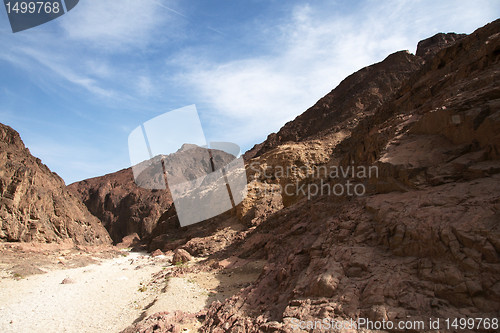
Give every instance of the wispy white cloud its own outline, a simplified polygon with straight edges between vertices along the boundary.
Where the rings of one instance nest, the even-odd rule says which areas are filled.
[[[68,39],[86,43],[88,46],[110,52],[128,51],[146,46],[155,40],[160,34],[160,28],[170,22],[169,29],[161,29],[163,36],[182,22],[175,21],[173,14],[181,15],[160,1],[114,0],[80,1],[78,6],[61,20],[61,25]],[[163,8],[168,9],[168,12],[160,9]]]
[[[161,7],[175,14],[184,18],[188,18],[188,17],[177,10],[173,9],[173,8],[166,5],[163,1],[159,0],[153,0],[152,2]]]
[[[3,99],[0,121],[6,122],[25,134],[27,146],[53,170],[58,172],[67,182],[112,171],[129,164],[125,148],[120,152],[121,147],[126,148],[126,135],[121,135],[123,142],[112,135],[128,123],[123,119],[128,119],[135,105],[144,108],[142,100],[153,92],[153,78],[144,74],[138,80],[138,73],[148,73],[150,64],[142,61],[151,50],[162,45],[171,36],[164,31],[175,33],[177,25],[175,15],[151,1],[109,0],[88,0],[80,2],[75,9],[52,22],[18,34],[0,33],[0,57],[1,65],[8,69],[20,70],[19,77],[28,80],[30,102],[19,102],[27,97],[20,93],[10,99],[18,109],[27,108],[23,111],[9,112],[13,107]],[[0,17],[0,23],[8,24],[5,18]],[[118,112],[125,113],[129,114],[116,118]],[[6,79],[2,81],[3,86],[10,86]],[[33,120],[41,121],[40,126],[34,125]],[[162,0],[163,4],[174,2]],[[102,133],[103,138],[95,138]],[[30,89],[36,85],[39,89]]]
[[[87,75],[96,77],[96,78],[105,80],[112,78],[117,75],[117,70],[114,66],[110,64],[108,60],[104,59],[88,58],[81,62],[85,71]]]
[[[139,74],[152,65],[143,60],[151,58],[145,54],[158,47],[164,47],[165,40],[175,35],[176,31],[182,27],[183,22],[176,19],[180,14],[175,11],[176,0],[168,1],[164,0],[148,1],[124,0],[89,0],[80,2],[73,10],[54,21],[55,26],[63,29],[52,30],[47,26],[41,26],[34,32],[22,34],[0,36],[0,41],[6,46],[0,53],[0,58],[31,74],[33,81],[43,89],[58,93],[53,87],[63,87],[66,94],[68,89],[74,94],[90,95],[98,101],[110,105],[117,105],[117,101],[122,101],[128,106],[133,99],[137,100],[151,95],[154,89],[152,76]]]
[[[207,127],[208,139],[233,141],[247,148],[258,142],[309,107],[351,73],[383,58],[390,53],[403,49],[414,51],[418,40],[440,31],[471,32],[499,12],[499,5],[492,1],[450,1],[409,0],[383,2],[371,0],[355,4],[356,8],[350,12],[336,9],[337,3],[313,2],[292,7],[285,16],[260,18],[239,29],[237,37],[231,35],[232,27],[204,22],[198,25],[183,2],[162,0],[84,0],[69,13],[46,25],[38,27],[32,33],[0,35],[1,42],[0,59],[25,70],[44,91],[70,97],[69,110],[73,105],[82,104],[71,111],[100,124],[106,123],[105,131],[113,132],[112,125],[120,130],[109,136],[114,148],[122,146],[121,138],[130,130],[148,119],[138,111],[128,118],[109,115],[109,125],[100,115],[100,109],[137,110],[146,109],[154,116],[163,111],[162,106],[172,105],[172,109],[196,102]],[[108,151],[103,155],[104,148],[85,146],[75,141],[40,140],[33,150],[68,179],[74,180],[77,174],[89,176],[112,171],[128,158],[125,151]],[[217,49],[221,45],[230,51],[234,39],[244,39],[243,50],[236,50],[234,57]],[[203,39],[207,29],[224,33],[209,41]],[[107,155],[116,157],[117,162],[102,164]],[[72,153],[77,146],[83,153]],[[246,29],[250,32],[246,36],[240,32]],[[96,106],[97,111],[86,112]]]
[[[42,50],[38,50],[28,47],[18,48],[18,51],[31,61],[28,61],[23,65],[32,67],[37,65],[41,65],[45,67],[47,71],[45,71],[46,75],[55,75],[63,79],[63,81],[81,87],[94,94],[103,97],[111,97],[117,94],[111,89],[101,87],[97,81],[86,74],[80,73],[75,68],[71,62],[68,65],[67,58],[59,54],[54,54],[50,52],[45,52]]]
[[[194,64],[189,56],[183,57],[189,60],[183,63],[188,73],[179,77],[179,81],[186,82],[201,96],[200,100],[205,101],[213,112],[209,118],[214,135],[227,140],[233,140],[247,147],[265,138],[268,133],[278,130],[284,123],[301,113],[334,87],[346,76],[363,67],[382,60],[389,54],[401,50],[407,49],[413,52],[418,41],[441,31],[469,32],[486,23],[485,17],[490,17],[494,5],[492,1],[469,2],[443,1],[391,1],[387,2],[367,1],[354,13],[348,15],[323,8],[324,4],[295,6],[274,32],[267,29],[261,30],[267,35],[255,37],[268,40],[267,45],[275,45],[264,55],[221,63],[216,61],[204,66]]]
[[[137,91],[139,95],[147,97],[152,95],[155,89],[150,77],[148,76],[142,75],[140,76],[139,76],[136,83],[137,85]]]

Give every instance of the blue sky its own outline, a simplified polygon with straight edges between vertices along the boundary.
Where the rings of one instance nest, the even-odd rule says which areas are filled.
[[[166,112],[192,104],[196,105],[208,141],[229,141],[239,144],[243,151],[264,140],[266,136],[297,116],[336,86],[346,76],[363,67],[382,60],[390,53],[406,49],[414,53],[418,41],[439,32],[462,32],[469,33],[500,16],[500,3],[496,1],[429,1],[425,0],[399,1],[335,1],[251,0],[245,1],[223,0],[81,0],[72,11],[49,23],[15,34],[11,32],[5,10],[0,7],[0,122],[16,129],[31,152],[56,172],[68,183],[116,171],[130,166],[127,139],[131,131],[142,123]]]

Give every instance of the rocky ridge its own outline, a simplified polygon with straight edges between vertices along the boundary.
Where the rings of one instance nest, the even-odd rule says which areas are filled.
[[[100,219],[115,243],[120,243],[123,238],[134,233],[138,235],[138,240],[150,234],[156,225],[157,219],[171,206],[172,202],[171,196],[168,190],[154,190],[142,188],[136,185],[134,180],[134,176],[131,168],[127,168],[114,173],[103,176],[85,180],[69,185],[68,188],[79,197],[91,213]]]
[[[235,255],[245,258],[266,259],[269,263],[255,284],[234,297],[210,307],[204,326],[205,331],[253,332],[258,331],[294,332],[293,320],[320,320],[324,318],[387,320],[395,322],[407,319],[481,317],[498,317],[500,306],[500,248],[497,240],[500,235],[500,197],[497,190],[500,186],[500,91],[496,83],[500,78],[500,21],[496,21],[443,48],[426,42],[421,44],[429,49],[420,65],[391,97],[358,123],[346,137],[333,147],[330,161],[318,161],[328,166],[375,165],[379,171],[378,178],[366,180],[367,195],[360,197],[317,196],[311,200],[300,198],[292,205],[269,216],[239,244]],[[248,162],[269,156],[263,162],[273,161],[273,153],[281,151],[279,146]],[[308,148],[303,144],[301,156],[308,156]],[[340,180],[326,180],[332,185]]]
[[[159,155],[134,167],[136,174],[134,179],[134,171],[132,167],[110,174],[73,183],[67,187],[83,201],[91,213],[101,220],[115,243],[120,243],[124,237],[137,234],[137,243],[147,244],[158,235],[157,227],[165,213],[170,209],[174,209],[172,197],[168,184],[179,184],[206,174],[212,172],[208,150],[194,145],[185,144],[176,152],[169,155]],[[216,170],[232,160],[234,156],[219,150],[210,149],[213,159],[213,168]],[[165,167],[168,174],[167,180],[162,175]],[[178,221],[171,225],[173,229],[179,228]]]
[[[381,62],[366,67],[352,74],[342,81],[339,85],[310,108],[293,120],[287,123],[276,133],[271,133],[264,142],[256,145],[244,154],[246,160],[261,155],[273,148],[288,142],[300,142],[313,138],[323,138],[329,133],[349,133],[362,119],[373,114],[375,110],[385,102],[391,99],[394,93],[398,91],[403,83],[424,63],[424,59],[430,57],[444,46],[448,46],[465,36],[464,34],[440,34],[419,42],[415,56],[407,51],[394,52]]]
[[[67,190],[63,180],[53,172],[37,158],[31,155],[30,151],[25,147],[18,133],[8,126],[0,124],[0,240],[11,242],[60,242],[71,239],[75,244],[86,245],[100,245],[109,244],[111,240],[107,232],[97,218],[92,215],[76,196]]]
[[[212,303],[207,312],[196,315],[204,318],[201,332],[298,332],[296,320],[314,321],[330,318],[337,320],[364,318],[381,321],[424,320],[431,318],[496,317],[500,316],[500,226],[500,89],[500,21],[496,20],[468,36],[453,34],[439,34],[419,43],[416,55],[401,51],[382,62],[352,75],[310,109],[246,154],[250,194],[235,212],[212,222],[216,231],[223,231],[222,225],[238,223],[244,228],[221,247],[212,246],[214,234],[187,239],[170,238],[164,245],[186,249],[190,254],[208,256],[202,264],[208,268],[229,258],[248,260],[263,260],[267,263],[256,281],[225,301]],[[303,195],[282,193],[286,184],[345,184],[346,178],[316,177],[307,172],[316,167],[346,167],[352,165],[377,166],[377,177],[356,180],[367,188],[364,196],[316,195],[308,198]],[[134,327],[141,332],[173,332],[178,328],[171,314],[163,313],[149,318]],[[278,175],[278,169],[295,167],[290,174]],[[170,328],[155,325],[163,319],[171,324]],[[171,211],[165,220],[175,221],[175,212]],[[171,230],[166,224],[157,237]],[[327,105],[344,106],[338,110]]]

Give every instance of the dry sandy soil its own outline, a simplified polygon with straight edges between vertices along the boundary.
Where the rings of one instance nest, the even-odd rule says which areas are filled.
[[[152,257],[147,254],[110,249],[93,253],[72,249],[55,251],[26,249],[15,246],[11,248],[2,248],[0,254],[0,332],[119,332],[134,323],[156,312],[179,310],[188,313],[195,313],[207,308],[215,299],[222,300],[232,295],[256,279],[260,273],[263,263],[254,263],[211,270],[197,271],[201,258],[196,258],[180,267],[171,264],[171,256],[162,256]],[[196,331],[202,323],[195,322],[189,324],[186,331]],[[173,272],[183,270],[190,271],[185,273]]]
[[[161,263],[139,253],[131,253],[125,256],[102,260],[98,263],[76,268],[52,270],[47,273],[34,275],[23,278],[5,278],[0,281],[0,331],[8,332],[116,332],[126,327],[141,315],[143,307],[151,296],[141,287],[141,283],[145,284],[153,273],[162,269]]]

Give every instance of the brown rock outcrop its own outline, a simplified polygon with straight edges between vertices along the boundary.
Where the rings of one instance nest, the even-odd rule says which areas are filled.
[[[445,33],[439,33],[431,37],[423,40],[418,43],[417,48],[415,55],[424,58],[428,59],[434,55],[440,50],[449,46],[458,40],[464,38],[467,34]]]
[[[185,263],[192,260],[192,257],[186,250],[182,249],[177,249],[176,251],[175,249],[173,256],[173,260],[172,258],[173,263]]]
[[[84,180],[67,186],[74,193],[79,196],[90,212],[100,219],[115,243],[120,243],[124,237],[135,233],[138,234],[140,239],[149,236],[156,225],[158,219],[167,208],[171,206],[172,202],[171,196],[168,190],[152,190],[139,187],[135,183],[133,173],[131,167],[117,172],[103,176]]]
[[[499,318],[500,312],[500,133],[500,19],[468,35],[440,34],[419,43],[417,55],[399,52],[378,63],[352,75],[310,109],[246,154],[250,188],[249,195],[234,214],[229,212],[192,228],[178,228],[173,208],[163,215],[155,230],[152,245],[183,248],[195,255],[210,255],[214,263],[239,260],[265,260],[267,264],[256,281],[225,301],[212,303],[207,312],[201,332],[297,332],[297,320],[316,322],[325,319],[346,320],[362,318],[396,323],[407,320],[429,322],[429,318]],[[319,181],[330,186],[346,181],[329,176],[312,177],[306,174],[315,166],[346,167],[351,165],[376,166],[376,177],[357,181],[367,188],[364,196],[322,194],[310,196],[282,194],[283,186],[289,184],[314,184]],[[159,314],[141,323],[141,329],[154,331],[155,324],[172,316]],[[280,168],[296,168],[289,174],[279,174]],[[235,229],[237,218],[242,229]],[[418,331],[432,331],[428,326]]]
[[[233,160],[234,156],[223,151],[210,149],[213,159],[213,165],[210,164],[208,149],[185,143],[178,151],[167,156],[159,155],[136,166],[141,171],[135,180],[133,170],[129,168],[103,176],[85,180],[71,184],[67,187],[78,195],[91,212],[101,220],[115,243],[120,243],[124,237],[136,233],[144,243],[149,243],[153,237],[159,236],[156,230],[158,222],[162,222],[162,217],[172,206],[173,201],[168,185],[182,183],[212,172],[212,167],[216,170]],[[169,173],[166,187],[161,162]]]
[[[196,317],[201,315],[186,313],[179,311],[173,312],[162,312],[154,314],[146,318],[142,321],[131,326],[120,332],[123,333],[181,333],[181,325],[182,326],[192,326],[197,323]],[[188,330],[182,332],[190,332]]]
[[[346,78],[334,89],[322,98],[313,106],[293,120],[284,125],[277,133],[273,133],[268,136],[267,140],[246,152],[244,156],[246,160],[259,156],[273,148],[288,142],[298,142],[313,138],[323,137],[330,133],[337,133],[342,131],[347,133],[358,124],[360,120],[371,114],[382,104],[391,98],[393,94],[399,90],[401,86],[423,63],[422,58],[413,55],[406,51],[401,51],[390,55],[381,62],[364,68]]]
[[[366,180],[367,195],[360,197],[317,196],[309,200],[304,198],[266,218],[236,246],[231,255],[252,259],[265,259],[269,262],[257,282],[226,301],[212,304],[202,330],[206,332],[230,331],[235,332],[294,332],[294,320],[351,319],[363,318],[396,322],[408,319],[426,321],[430,318],[498,317],[500,313],[500,248],[497,240],[500,236],[500,89],[500,21],[496,21],[463,38],[440,36],[421,42],[418,54],[426,59],[400,84],[400,88],[350,129],[351,133],[332,148],[332,157],[326,166],[373,165],[378,166],[379,178]],[[267,151],[248,163],[267,157],[263,162],[276,160],[283,148],[280,141],[268,141],[260,147],[278,147]],[[298,129],[293,133],[309,133],[307,122],[295,121],[284,126]],[[303,136],[297,134],[291,141],[301,141]],[[330,184],[336,184],[334,180],[323,179]]]
[[[57,174],[53,173],[37,158],[31,155],[30,151],[25,147],[18,133],[8,126],[0,124],[0,241],[45,242],[59,242],[71,238],[76,244],[93,245],[109,244],[111,240],[107,232],[98,219],[90,213],[77,197],[67,190],[63,180]]]

